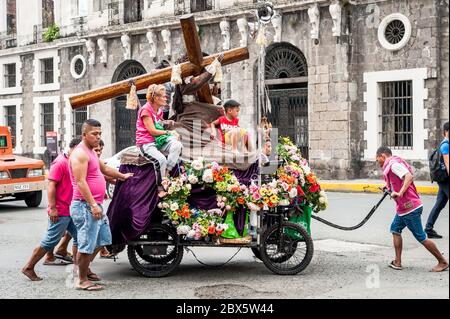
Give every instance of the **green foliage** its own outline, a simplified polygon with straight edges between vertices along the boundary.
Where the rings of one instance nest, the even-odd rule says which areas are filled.
[[[44,42],[51,42],[54,40],[59,38],[60,36],[60,29],[56,24],[52,24],[52,25],[48,27],[47,31],[43,34],[43,38]]]

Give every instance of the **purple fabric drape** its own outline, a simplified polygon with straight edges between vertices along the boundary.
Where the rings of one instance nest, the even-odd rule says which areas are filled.
[[[121,244],[138,237],[147,229],[154,214],[161,213],[157,207],[158,201],[156,179],[156,175],[152,164],[148,164],[143,166],[125,165],[120,165],[120,172],[125,173],[134,173],[133,177],[124,182],[118,181],[114,191],[113,199],[108,208],[107,215],[109,219],[112,234],[113,244]]]
[[[158,202],[156,179],[156,175],[152,164],[148,164],[143,166],[125,165],[120,166],[121,173],[134,173],[133,177],[124,182],[118,182],[115,188],[113,199],[108,208],[107,215],[109,219],[112,236],[113,245],[126,243],[127,241],[135,239],[142,235],[149,226],[151,222],[157,222],[162,218],[162,214],[157,206]],[[199,187],[193,187],[188,202],[195,207],[206,210],[217,208],[216,193],[211,189],[203,189]],[[255,174],[257,175],[259,171],[258,163],[254,163],[248,170],[244,171],[234,170],[235,175],[242,184],[249,185]],[[241,236],[245,226],[246,210],[243,208],[234,214],[235,227]],[[172,175],[176,175],[174,170]]]
[[[246,170],[233,170],[234,174],[237,178],[241,184],[248,186],[250,185],[252,179],[257,178],[259,171],[259,163],[255,162]],[[242,236],[245,226],[247,209],[244,207],[242,207],[233,215],[235,226],[239,234]]]

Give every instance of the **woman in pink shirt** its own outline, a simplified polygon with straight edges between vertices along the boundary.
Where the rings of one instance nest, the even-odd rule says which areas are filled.
[[[155,167],[160,195],[162,191],[161,184],[162,180],[178,163],[182,149],[182,145],[179,140],[179,136],[177,132],[164,129],[164,125],[173,125],[174,121],[164,121],[161,109],[166,105],[167,99],[166,91],[164,86],[154,84],[149,86],[146,96],[148,102],[139,109],[136,124],[136,145],[145,157],[152,161]]]

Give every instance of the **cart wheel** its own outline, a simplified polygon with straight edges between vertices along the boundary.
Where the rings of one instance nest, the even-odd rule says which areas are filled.
[[[313,255],[313,241],[305,229],[297,224],[290,222],[283,222],[281,225],[277,224],[273,225],[266,230],[262,237],[261,254],[261,258],[267,268],[273,272],[280,275],[294,275],[305,269],[309,264]]]
[[[183,247],[177,245],[177,240],[178,236],[173,228],[166,225],[152,225],[146,233],[141,236],[138,240],[140,244],[134,246],[132,242],[128,244],[128,259],[133,268],[140,274],[146,277],[155,278],[166,276],[176,269],[181,262],[183,255]],[[165,243],[161,245],[155,245],[156,241]],[[147,241],[148,245],[140,243]]]

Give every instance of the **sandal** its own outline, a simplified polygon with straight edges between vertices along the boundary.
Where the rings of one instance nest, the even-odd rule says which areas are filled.
[[[63,260],[69,263],[73,263],[73,257],[69,253],[65,256],[58,254],[54,254],[54,256],[58,259]]]
[[[395,265],[395,260],[393,260],[389,265],[390,268],[397,270],[403,270],[402,266],[399,266]]]
[[[62,259],[56,259],[52,261],[49,261],[45,260],[43,264],[47,266],[66,266],[72,264],[72,262],[68,262]]]
[[[91,273],[87,275],[88,280],[93,281],[101,281],[101,279],[98,275],[94,273]]]
[[[103,286],[96,284],[91,283],[91,284],[85,287],[78,286],[77,285],[76,290],[93,291],[98,291],[103,290]]]

